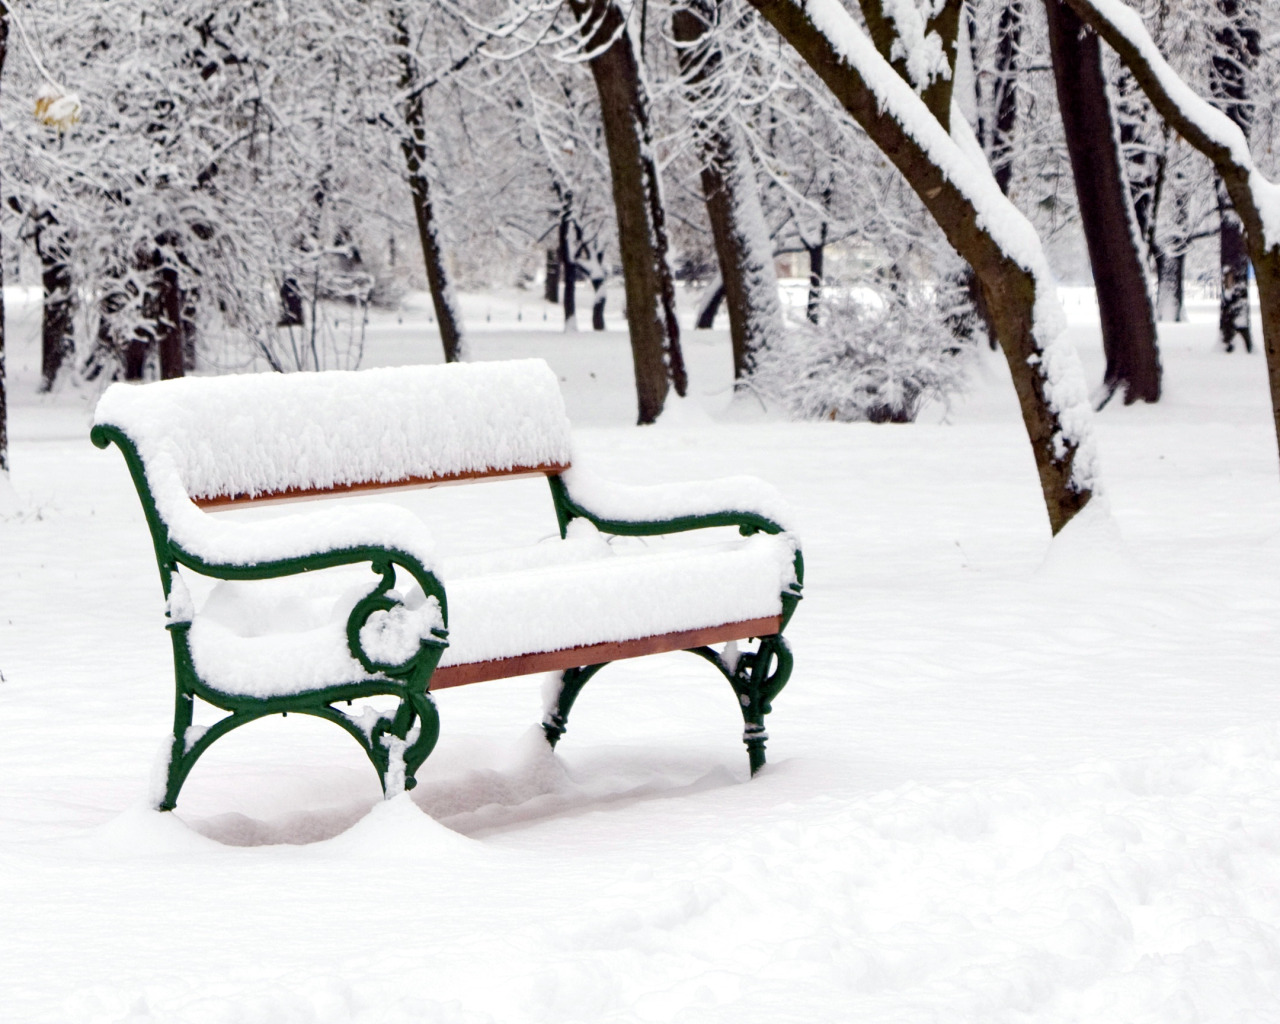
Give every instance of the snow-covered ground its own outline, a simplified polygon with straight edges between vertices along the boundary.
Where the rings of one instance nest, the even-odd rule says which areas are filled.
[[[674,654],[613,666],[587,685],[555,756],[537,733],[542,679],[516,678],[441,693],[442,738],[411,796],[381,804],[375,775],[354,743],[329,724],[294,716],[262,722],[222,739],[198,765],[172,816],[145,809],[148,777],[171,712],[171,664],[155,568],[139,506],[119,455],[88,444],[91,399],[74,391],[34,396],[36,306],[9,290],[12,463],[21,510],[0,520],[0,1020],[20,1022],[691,1022],[1268,1022],[1280,1019],[1280,482],[1262,357],[1215,352],[1213,307],[1196,306],[1193,324],[1161,327],[1166,396],[1157,407],[1107,407],[1098,424],[1111,516],[1087,515],[1052,543],[1007,370],[984,352],[966,398],[910,427],[776,422],[750,398],[732,401],[726,332],[686,334],[693,397],[655,428],[636,429],[624,335],[562,334],[530,296],[464,296],[476,357],[544,356],[562,379],[581,460],[619,478],[658,481],[751,471],[775,483],[797,506],[807,565],[806,596],[789,631],[797,666],[770,719],[769,767],[750,782],[732,691],[699,659]],[[538,540],[556,529],[544,484],[522,481],[416,492],[404,498],[451,551]],[[416,296],[403,313],[374,318],[366,366],[438,359],[424,301]],[[1088,292],[1063,293],[1090,380],[1102,374]]]

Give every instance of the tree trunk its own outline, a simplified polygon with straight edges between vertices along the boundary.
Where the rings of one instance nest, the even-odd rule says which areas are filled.
[[[573,192],[565,189],[562,199],[562,204],[558,234],[558,259],[562,270],[564,281],[563,307],[564,313],[564,328],[566,332],[577,331],[576,296],[576,267],[571,244]]]
[[[1016,124],[1017,104],[1018,56],[1020,48],[1023,17],[1021,0],[1010,0],[1002,10],[998,28],[995,75],[993,82],[994,118],[988,150],[995,179],[1003,194],[1008,195],[1012,177],[1013,165],[1012,135]]]
[[[937,121],[928,117],[922,101],[889,88],[882,77],[889,65],[869,49],[858,25],[837,1],[751,0],[755,6],[828,86],[837,99],[904,176],[961,256],[968,260],[978,278],[1013,379],[1036,464],[1051,529],[1056,534],[1091,500],[1094,456],[1088,410],[1074,354],[1062,341],[1041,337],[1035,314],[1040,285],[1036,274],[1024,267],[1010,250],[1036,238],[1029,229],[1003,234],[1010,224],[1024,223],[989,177],[985,182],[972,174],[973,166]],[[1037,273],[1049,273],[1042,253],[1032,252]],[[818,12],[823,28],[810,18],[809,4]],[[992,219],[979,215],[979,208],[991,212]]]
[[[657,420],[670,387],[682,397],[688,389],[676,315],[674,282],[669,263],[666,219],[650,123],[649,104],[624,14],[613,0],[570,0],[571,9],[582,25],[583,50],[595,54],[589,62],[599,96],[615,206],[638,401],[638,421],[643,424]]]
[[[462,321],[457,309],[445,264],[425,169],[426,160],[425,109],[423,93],[406,21],[402,14],[393,17],[394,41],[400,52],[401,70],[400,87],[408,92],[403,109],[405,128],[401,143],[424,262],[446,362],[458,361],[465,357]]]
[[[824,265],[825,245],[828,232],[828,226],[825,221],[821,226],[819,241],[814,245],[803,243],[807,252],[809,264],[809,286],[806,309],[807,319],[814,324],[819,323],[824,273]]]
[[[605,316],[605,309],[607,296],[604,290],[604,278],[597,283],[594,279],[592,283],[595,290],[593,299],[592,314],[592,321],[593,331],[606,331]]]
[[[72,281],[68,258],[68,248],[61,227],[51,214],[43,213],[37,217],[38,226],[35,233],[35,245],[41,264],[43,302],[41,339],[42,369],[41,391],[47,392],[51,390],[66,359],[74,350]]]
[[[1237,338],[1246,352],[1252,352],[1248,281],[1249,259],[1243,226],[1219,178],[1215,183],[1215,188],[1220,219],[1220,271],[1221,279],[1219,329],[1220,343],[1227,353],[1234,351]]]
[[[156,322],[160,375],[161,379],[170,379],[183,376],[185,371],[183,319],[183,295],[178,272],[172,265],[164,265],[157,273],[157,311],[159,315]]]
[[[1280,239],[1268,238],[1264,210],[1275,184],[1267,181],[1253,165],[1244,133],[1229,118],[1218,115],[1195,97],[1189,99],[1173,71],[1169,68],[1140,21],[1124,12],[1118,18],[1113,7],[1100,7],[1095,0],[1068,0],[1079,16],[1107,42],[1133,74],[1154,106],[1172,129],[1213,163],[1244,227],[1250,259],[1253,265],[1261,304],[1261,318],[1273,412],[1273,426],[1280,443]],[[1255,184],[1263,196],[1254,195]]]
[[[1249,76],[1260,55],[1260,34],[1252,21],[1255,5],[1239,0],[1215,0],[1220,23],[1214,34],[1216,46],[1211,63],[1210,85],[1212,94],[1221,108],[1248,138],[1252,129],[1253,113],[1249,103]],[[1220,340],[1225,351],[1232,352],[1238,338],[1246,352],[1252,352],[1248,283],[1248,249],[1242,224],[1220,179],[1216,182],[1216,194],[1221,223],[1220,240]]]
[[[717,280],[715,284],[709,288],[700,305],[695,324],[695,328],[701,330],[709,330],[713,328],[715,319],[723,302],[725,291],[724,285],[722,281]]]
[[[1185,258],[1185,251],[1173,251],[1163,246],[1155,250],[1155,259],[1157,279],[1157,298],[1156,307],[1158,319],[1163,322],[1181,322],[1185,320],[1184,278]]]
[[[6,340],[5,310],[3,292],[4,275],[2,258],[0,260],[0,474],[9,474],[9,460],[7,424],[7,382],[5,370]],[[9,10],[4,0],[0,0],[0,74],[2,74],[7,52],[7,43],[9,27]]]
[[[1044,0],[1059,103],[1096,290],[1106,362],[1104,385],[1107,397],[1122,389],[1125,403],[1158,401],[1160,395],[1161,373],[1153,315],[1118,148],[1108,97],[1099,39],[1062,0]]]
[[[544,299],[549,303],[558,305],[560,301],[560,269],[561,265],[559,257],[554,247],[546,249],[545,268]]]
[[[745,378],[753,371],[758,353],[769,346],[781,333],[782,323],[772,249],[768,241],[754,168],[736,127],[726,119],[708,121],[699,117],[694,121],[702,159],[701,185],[721,272],[723,294],[729,317],[735,379]],[[672,18],[673,36],[682,46],[679,52],[687,99],[696,110],[715,88],[723,60],[718,44],[709,34],[717,19],[717,0],[691,0],[691,6],[676,11]]]
[[[278,327],[300,327],[305,325],[303,294],[295,277],[286,274],[281,283],[280,290],[281,313],[278,322]]]

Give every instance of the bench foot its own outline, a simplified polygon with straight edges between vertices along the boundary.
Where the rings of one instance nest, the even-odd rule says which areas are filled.
[[[553,749],[567,728],[567,718],[574,702],[584,686],[606,663],[567,669],[562,673],[558,688],[546,707],[542,726],[549,744]]]
[[[757,650],[752,652],[738,652],[734,644],[729,645],[723,654],[710,647],[695,648],[690,650],[716,666],[727,679],[737,695],[744,721],[743,741],[747,748],[750,769],[752,776],[766,764],[765,745],[768,738],[763,719],[771,710],[771,702],[787,683],[792,670],[793,658],[788,645],[780,633],[760,638]]]

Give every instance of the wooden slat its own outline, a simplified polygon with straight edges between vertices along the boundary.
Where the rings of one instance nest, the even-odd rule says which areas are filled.
[[[781,627],[781,616],[773,616],[619,642],[611,642],[473,663],[438,668],[430,680],[430,690],[436,690],[490,680],[597,664],[646,655],[681,650],[778,633]]]
[[[505,469],[489,469],[432,476],[412,476],[392,481],[369,481],[335,485],[330,487],[300,488],[261,492],[253,495],[243,493],[192,498],[196,505],[206,509],[248,504],[258,505],[320,499],[351,493],[397,489],[424,488],[488,479],[540,475],[554,475],[564,472],[570,467],[566,464],[543,464],[536,466],[518,466]]]

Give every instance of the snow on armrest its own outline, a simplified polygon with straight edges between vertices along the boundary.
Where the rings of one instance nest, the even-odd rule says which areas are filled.
[[[756,477],[739,476],[700,481],[651,485],[629,485],[609,481],[575,468],[561,475],[572,503],[594,518],[619,522],[656,523],[689,517],[741,514],[762,519],[784,531],[792,530],[795,516],[788,503],[773,486]]]
[[[310,557],[332,551],[360,547],[375,547],[399,551],[416,559],[429,572],[434,572],[435,547],[427,526],[409,511],[393,505],[363,504],[338,508],[327,508],[255,522],[229,520],[201,510],[190,500],[177,474],[153,466],[150,475],[158,513],[167,526],[171,542],[189,555],[211,566],[244,566]]]

